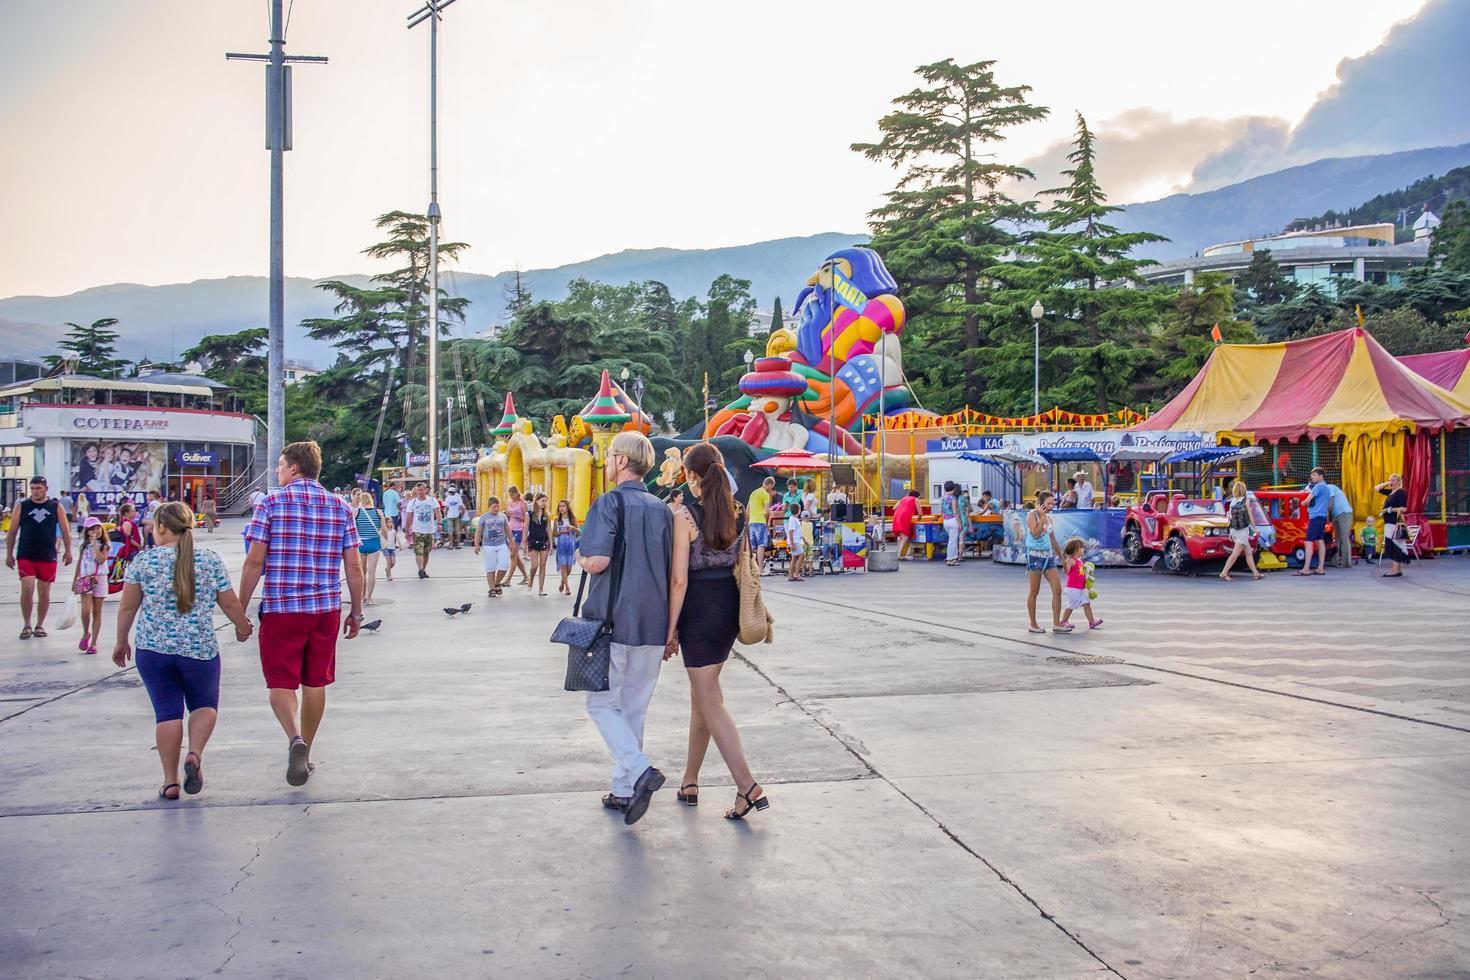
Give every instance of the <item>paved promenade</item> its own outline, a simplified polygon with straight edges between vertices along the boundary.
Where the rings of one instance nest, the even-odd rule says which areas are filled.
[[[310,783],[285,785],[285,741],[269,712],[253,644],[225,643],[220,723],[207,755],[204,794],[162,804],[150,709],[135,671],[77,653],[75,630],[20,643],[16,579],[0,577],[0,977],[741,977],[1167,978],[1172,977],[1470,978],[1470,558],[1426,562],[1387,582],[1363,567],[1317,579],[1172,579],[1139,569],[1102,572],[1101,631],[1035,637],[1024,632],[1024,573],[987,563],[904,565],[897,574],[767,582],[778,642],[746,650],[725,671],[727,700],[773,807],[740,825],[719,819],[734,793],[712,748],[697,811],[675,806],[689,705],[682,667],[667,665],[649,717],[648,749],[672,784],[635,828],[599,808],[609,762],[579,696],[560,691],[563,654],[544,640],[571,602],[517,590],[488,601],[473,552],[436,552],[427,583],[406,575],[379,587],[381,630],[344,644]],[[242,559],[237,522],[209,539],[236,572]],[[472,612],[449,619],[440,608],[468,601]]]

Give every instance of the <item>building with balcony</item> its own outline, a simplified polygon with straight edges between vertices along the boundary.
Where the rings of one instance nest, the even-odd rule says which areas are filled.
[[[1428,237],[1395,245],[1395,229],[1392,223],[1307,229],[1209,246],[1193,257],[1164,262],[1141,270],[1142,278],[1154,285],[1180,285],[1193,282],[1197,273],[1219,273],[1232,282],[1249,266],[1256,251],[1269,251],[1286,276],[1301,284],[1327,288],[1334,278],[1340,277],[1395,286],[1405,270],[1428,262],[1429,242]]]
[[[24,380],[0,387],[0,453],[6,466],[0,466],[0,499],[8,506],[25,493],[25,484],[34,473],[46,476],[54,496],[64,490],[87,495],[96,512],[109,512],[124,500],[143,501],[152,489],[198,507],[207,494],[214,496],[223,512],[264,477],[264,428],[259,419],[241,411],[232,389],[211,379],[191,375],[156,373],[134,378],[116,379],[70,374]]]

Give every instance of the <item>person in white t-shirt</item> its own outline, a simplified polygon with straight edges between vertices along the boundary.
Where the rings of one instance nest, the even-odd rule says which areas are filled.
[[[420,482],[414,489],[414,495],[408,499],[405,509],[411,524],[409,525],[419,578],[428,579],[427,566],[433,547],[441,511],[437,501],[429,495],[427,486]]]
[[[463,500],[456,486],[451,485],[445,495],[443,506],[444,511],[447,537],[451,549],[458,550],[461,545],[461,533],[463,514]]]
[[[1076,496],[1076,502],[1075,506],[1079,509],[1092,509],[1094,504],[1095,491],[1089,480],[1086,471],[1079,470],[1074,475],[1075,484],[1074,489]]]
[[[789,552],[789,560],[788,581],[802,581],[805,548],[803,524],[796,504],[790,504],[784,524]]]

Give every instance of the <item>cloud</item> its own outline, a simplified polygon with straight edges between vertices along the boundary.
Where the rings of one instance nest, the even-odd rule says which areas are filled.
[[[1089,121],[1096,137],[1098,178],[1112,201],[1119,203],[1152,199],[1192,187],[1200,179],[1201,155],[1243,154],[1246,147],[1256,148],[1254,156],[1278,151],[1285,142],[1290,125],[1283,120],[1266,117],[1202,118],[1177,119],[1166,113],[1149,108],[1137,108],[1103,121]],[[1072,151],[1071,142],[1063,142],[1024,162],[1039,178],[1016,189],[1026,195],[1063,183],[1060,172],[1071,167],[1066,155]],[[1245,162],[1222,159],[1214,170],[1234,171]]]
[[[1430,0],[1415,17],[1393,26],[1378,47],[1359,58],[1344,59],[1337,67],[1337,83],[1322,94],[1293,131],[1290,153],[1324,155],[1346,152],[1371,152],[1460,143],[1470,139],[1470,61],[1470,4],[1462,0]]]
[[[1416,16],[1393,26],[1379,45],[1361,57],[1344,59],[1337,66],[1335,83],[1322,93],[1294,127],[1284,119],[1261,116],[1180,120],[1151,109],[1137,109],[1095,123],[1099,178],[1113,202],[1150,201],[1178,191],[1200,192],[1325,157],[1359,155],[1470,142],[1470,38],[1470,3],[1465,0],[1429,0]],[[1024,163],[1038,175],[1038,182],[1017,189],[1022,193],[1056,185],[1058,172],[1066,167],[1070,143],[1058,143]]]

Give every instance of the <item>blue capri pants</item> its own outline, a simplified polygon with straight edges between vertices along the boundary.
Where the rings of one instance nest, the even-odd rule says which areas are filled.
[[[136,653],[136,666],[153,705],[156,723],[182,720],[186,704],[190,712],[205,708],[218,708],[221,668],[219,656],[204,660],[140,649]]]

